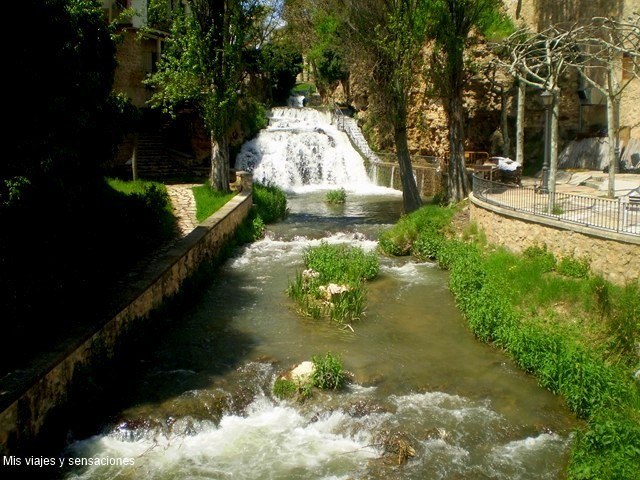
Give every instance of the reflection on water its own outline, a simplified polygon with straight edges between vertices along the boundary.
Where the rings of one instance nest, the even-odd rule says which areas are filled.
[[[199,302],[175,320],[175,326],[142,363],[148,366],[141,377],[132,380],[136,389],[130,404],[103,432],[70,445],[68,456],[133,457],[134,467],[93,467],[68,471],[65,478],[159,478],[334,479],[440,478],[553,479],[562,477],[573,419],[559,399],[537,386],[535,380],[518,370],[504,354],[477,341],[468,331],[446,286],[448,275],[431,264],[407,259],[381,258],[380,277],[369,284],[367,314],[350,332],[330,323],[299,316],[285,294],[287,283],[301,266],[303,250],[324,240],[375,249],[379,227],[398,218],[401,200],[396,194],[383,197],[350,195],[346,206],[335,209],[324,204],[322,192],[291,196],[289,219],[273,227],[267,238],[239,251],[226,265]],[[355,382],[344,392],[318,393],[304,404],[275,400],[270,393],[276,375],[295,364],[327,351],[341,355]],[[393,456],[387,456],[379,438],[386,432],[399,432],[408,438],[417,455],[401,467]]]

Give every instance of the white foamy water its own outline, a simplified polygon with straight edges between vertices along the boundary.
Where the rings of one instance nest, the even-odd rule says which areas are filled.
[[[230,264],[231,268],[242,268],[248,265],[255,265],[257,269],[265,268],[269,271],[269,265],[275,262],[281,262],[285,264],[289,262],[300,262],[303,254],[306,249],[319,246],[323,242],[331,244],[341,244],[363,248],[365,252],[374,251],[377,247],[377,241],[367,239],[363,235],[351,232],[339,232],[321,239],[313,239],[303,236],[295,237],[290,240],[279,240],[268,237],[250,245],[243,250],[241,255],[231,260]]]
[[[70,479],[137,478],[157,479],[172,478],[297,479],[386,478],[386,471],[377,461],[386,454],[379,439],[390,432],[406,433],[416,451],[416,457],[407,464],[404,478],[424,478],[425,466],[433,478],[446,478],[453,473],[468,475],[479,472],[501,479],[532,478],[528,470],[538,457],[562,447],[566,440],[551,432],[502,444],[455,433],[457,425],[464,422],[466,430],[483,430],[502,422],[501,416],[492,410],[488,402],[480,402],[441,392],[430,392],[391,396],[377,408],[358,414],[354,412],[354,405],[375,400],[375,388],[352,385],[341,394],[323,393],[324,398],[307,405],[274,400],[259,393],[243,412],[224,415],[217,424],[188,417],[178,418],[171,426],[131,429],[122,426],[114,428],[111,433],[90,438],[72,445],[67,452],[69,457],[102,458],[131,458],[135,464],[127,467],[93,466],[66,476]],[[487,448],[486,454],[479,455],[472,450]]]
[[[299,193],[341,187],[353,194],[363,194],[399,192],[383,187],[377,187],[368,177],[362,157],[352,146],[346,134],[338,130],[331,122],[330,114],[313,109],[303,108],[280,107],[272,109],[268,128],[264,130],[254,139],[244,144],[236,159],[236,169],[253,172],[254,180],[261,183],[273,183],[287,191]]]

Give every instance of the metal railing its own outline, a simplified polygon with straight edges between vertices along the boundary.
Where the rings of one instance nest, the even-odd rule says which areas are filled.
[[[485,179],[478,175],[473,175],[473,193],[476,198],[493,205],[542,217],[550,218],[563,222],[580,225],[596,229],[636,236],[640,236],[640,204],[635,197],[626,196],[615,199],[610,199],[559,193],[542,193],[537,189],[502,183]]]

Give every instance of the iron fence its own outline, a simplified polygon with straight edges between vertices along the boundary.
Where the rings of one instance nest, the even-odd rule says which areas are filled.
[[[473,193],[475,197],[491,204],[516,211],[523,212],[564,222],[612,232],[616,232],[629,235],[640,236],[640,203],[636,197],[627,196],[614,199],[599,198],[561,193],[543,193],[535,188],[519,187],[515,185],[498,182],[483,178],[481,175],[473,175]]]

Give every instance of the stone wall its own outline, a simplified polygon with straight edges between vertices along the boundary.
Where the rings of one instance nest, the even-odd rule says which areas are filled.
[[[0,455],[7,455],[21,451],[33,444],[43,432],[51,430],[50,424],[65,423],[58,415],[68,400],[69,390],[74,383],[89,381],[82,377],[96,367],[111,363],[117,355],[124,336],[131,335],[135,327],[148,320],[151,312],[162,306],[164,302],[177,294],[184,282],[204,264],[212,261],[248,214],[252,205],[251,180],[244,172],[238,172],[244,189],[217,212],[202,223],[151,266],[141,279],[132,285],[128,296],[117,309],[118,313],[110,319],[104,319],[103,325],[84,338],[70,339],[67,351],[54,354],[52,358],[39,359],[39,365],[34,365],[18,384],[10,384],[4,379],[0,380]]]
[[[565,256],[572,256],[576,258],[589,258],[592,272],[599,274],[613,283],[622,284],[640,279],[640,238],[614,233],[604,232],[589,228],[517,212],[486,204],[470,195],[471,205],[471,218],[485,234],[490,243],[501,245],[514,252],[520,252],[531,246],[544,244],[556,257]]]
[[[152,71],[154,55],[157,59],[158,45],[158,40],[144,37],[139,38],[137,29],[125,29],[120,32],[122,40],[117,46],[116,58],[118,63],[115,73],[113,88],[115,92],[125,93],[136,107],[145,107],[153,92],[142,83]]]

